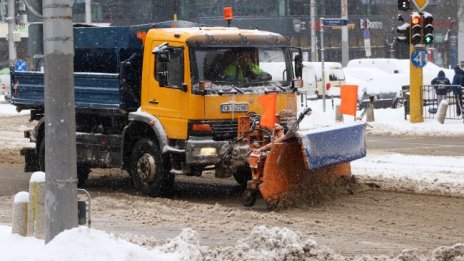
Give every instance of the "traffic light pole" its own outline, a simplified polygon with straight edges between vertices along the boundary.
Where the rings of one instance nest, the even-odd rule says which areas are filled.
[[[8,0],[8,16],[6,19],[8,22],[8,42],[9,62],[9,66],[14,66],[15,62],[16,62],[17,58],[16,48],[14,40],[15,25],[15,0]]]
[[[320,46],[321,56],[321,69],[322,87],[323,107],[323,112],[327,111],[326,110],[326,97],[325,78],[325,67],[324,69],[325,58],[324,51],[325,53],[324,40],[324,18],[320,18],[320,42],[321,48]],[[317,82],[316,84],[316,89],[317,87]]]
[[[409,104],[410,112],[410,123],[419,123],[423,122],[423,97],[422,93],[423,83],[423,69],[418,67],[414,66],[411,59],[413,51],[415,50],[415,46],[410,43],[410,53],[409,51],[410,59],[410,100]]]

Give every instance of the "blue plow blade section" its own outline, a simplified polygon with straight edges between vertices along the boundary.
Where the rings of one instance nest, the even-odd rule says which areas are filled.
[[[344,124],[343,126],[329,127],[315,130],[299,131],[298,130],[297,135],[301,141],[304,150],[306,154],[306,159],[310,170],[314,170],[342,163],[348,162],[365,157],[366,155],[365,129],[366,123],[354,123],[352,124]]]

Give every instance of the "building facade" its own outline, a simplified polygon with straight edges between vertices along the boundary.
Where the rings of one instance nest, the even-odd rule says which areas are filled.
[[[293,46],[309,48],[310,44],[310,0],[135,0],[131,1],[115,0],[91,0],[92,22],[97,23],[107,23],[113,25],[125,25],[149,23],[177,19],[194,21],[206,25],[228,25],[223,19],[223,8],[227,6],[234,7],[234,19],[231,26],[253,29],[257,28],[279,33],[289,37]],[[401,24],[396,18],[400,12],[406,19],[408,14],[397,10],[397,0],[348,0],[348,19],[350,55],[350,59],[366,57],[365,39],[369,37],[371,53],[371,57],[385,57],[408,58],[407,46],[396,43],[395,39],[398,35],[395,28]],[[429,4],[426,10],[434,15],[435,39],[432,49],[435,63],[447,66],[457,63],[457,12],[460,4],[458,0],[429,0]],[[341,28],[326,28],[324,38],[327,61],[341,61]],[[320,42],[319,25],[319,18],[339,18],[341,11],[341,0],[316,0],[317,18],[316,26],[318,42]],[[85,22],[85,0],[75,0],[73,10],[74,22]],[[365,27],[367,23],[369,27],[367,31]]]

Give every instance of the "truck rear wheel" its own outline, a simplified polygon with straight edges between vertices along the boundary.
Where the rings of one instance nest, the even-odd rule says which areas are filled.
[[[76,186],[80,187],[84,186],[88,178],[89,174],[91,171],[89,167],[85,165],[77,164],[77,173],[78,185]],[[45,140],[42,140],[39,146],[38,160],[39,162],[39,170],[45,172]]]
[[[164,195],[172,190],[174,180],[174,176],[170,174],[162,156],[160,149],[156,143],[156,142],[150,139],[141,139],[134,146],[131,157],[130,168],[131,175],[136,189],[147,195],[153,196],[155,197]]]

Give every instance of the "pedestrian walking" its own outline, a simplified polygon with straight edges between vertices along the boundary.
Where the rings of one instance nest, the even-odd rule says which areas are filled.
[[[433,86],[435,90],[437,97],[437,103],[439,107],[441,102],[441,101],[445,99],[446,99],[446,94],[448,93],[449,89],[450,81],[445,75],[444,71],[440,70],[437,77],[432,80],[431,83]]]
[[[456,102],[456,112],[457,116],[460,116],[462,111],[462,88],[464,85],[464,72],[458,65],[454,67],[455,74],[453,78],[452,87],[453,94]]]

